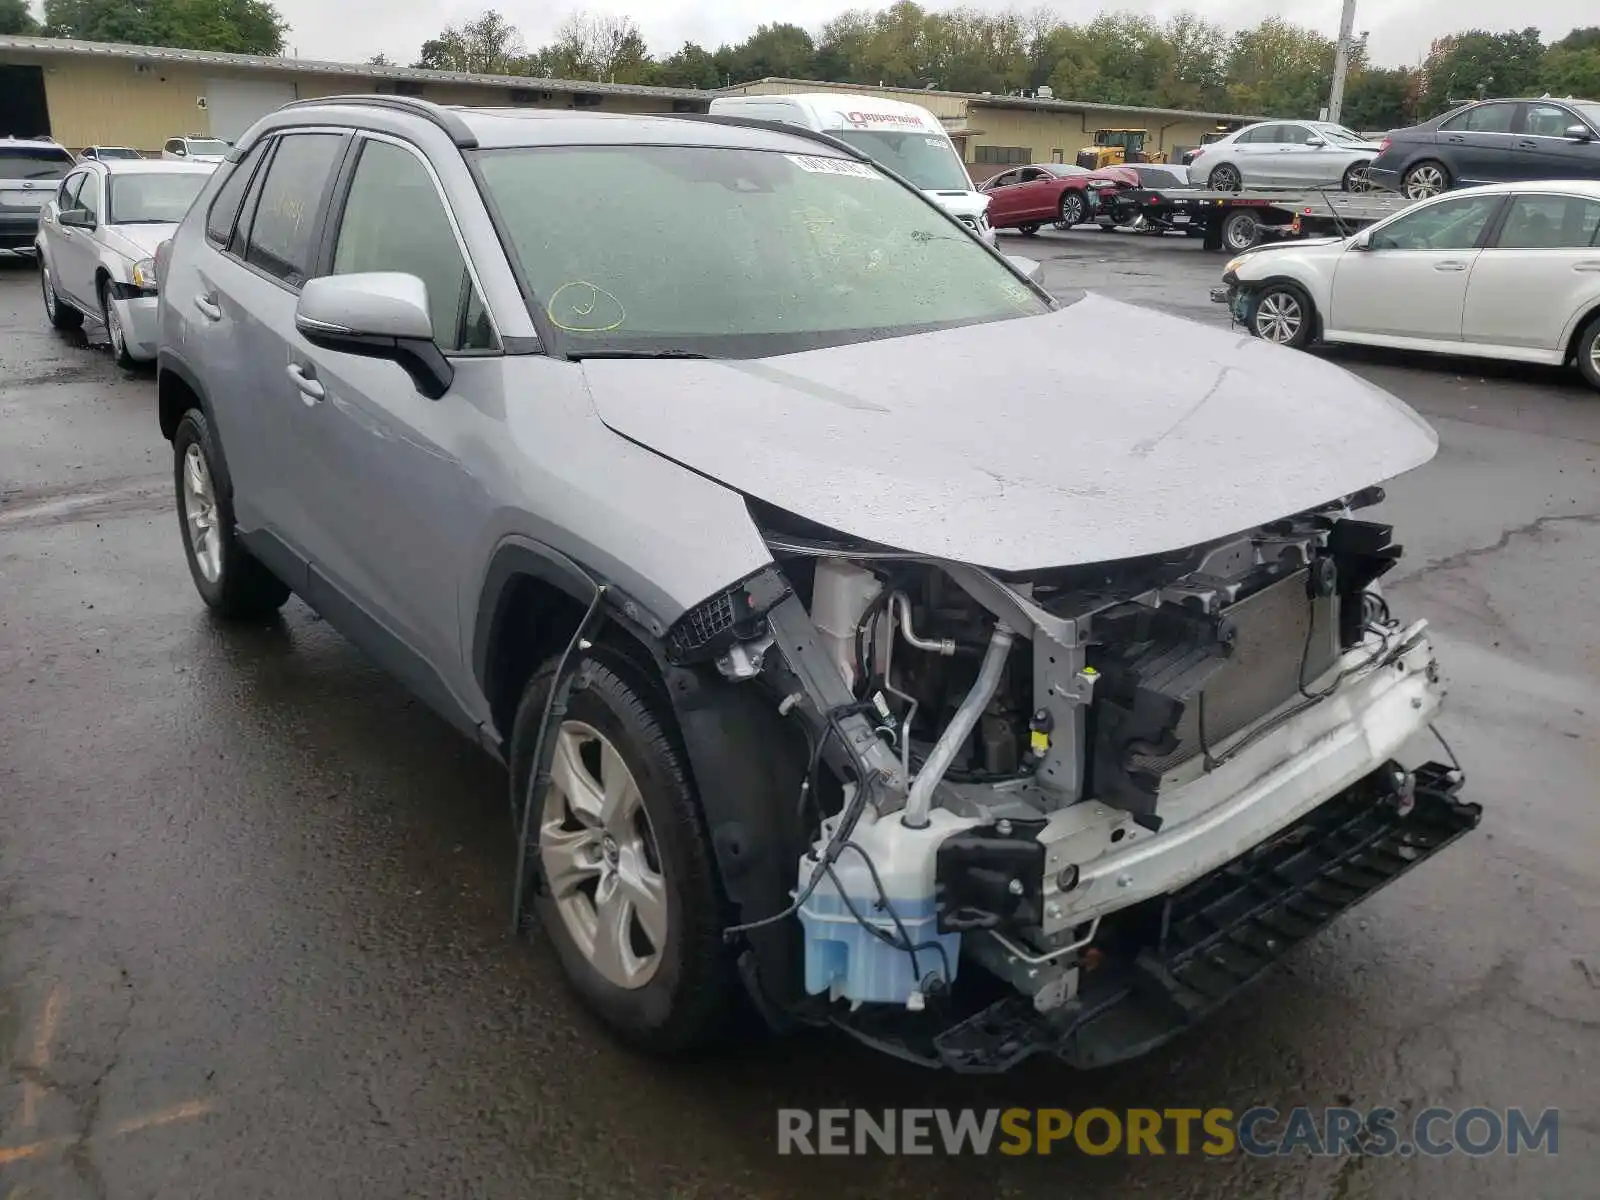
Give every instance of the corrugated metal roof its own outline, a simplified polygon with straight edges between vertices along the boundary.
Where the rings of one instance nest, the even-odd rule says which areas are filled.
[[[0,34],[0,50],[55,54],[86,58],[106,58],[138,61],[181,63],[211,67],[471,85],[569,93],[624,95],[677,100],[692,99],[707,103],[714,92],[691,89],[519,76],[476,74],[460,72],[182,49],[177,48]]]
[[[1041,99],[1000,94],[962,92],[802,80],[784,77],[767,77],[720,90],[724,92],[736,92],[753,84],[808,85],[822,90],[890,92],[908,96],[936,96],[961,98],[969,103],[993,107],[1033,108],[1048,111],[1080,111],[1087,109],[1152,116],[1250,122],[1264,120],[1261,116],[1253,115],[1115,104],[1092,100]]]

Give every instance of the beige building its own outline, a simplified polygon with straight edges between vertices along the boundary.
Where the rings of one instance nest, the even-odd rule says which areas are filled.
[[[375,93],[414,95],[445,104],[578,108],[617,112],[705,111],[712,93],[684,89],[484,75],[5,35],[0,37],[0,137],[48,134],[73,150],[96,144],[131,146],[144,152],[158,152],[169,137],[187,134],[236,139],[256,118],[290,100],[340,94]]]
[[[1177,157],[1180,151],[1200,145],[1204,133],[1232,129],[1261,118],[1242,114],[1201,112],[1063,100],[1048,97],[949,92],[769,78],[721,90],[718,94],[788,94],[808,92],[835,92],[908,101],[923,106],[941,119],[963,156],[973,177],[980,181],[1014,164],[1035,162],[1073,162],[1079,149],[1093,144],[1097,129],[1147,129],[1149,149]]]
[[[257,117],[293,99],[352,93],[409,94],[445,104],[546,107],[621,112],[703,112],[715,95],[829,91],[914,101],[933,111],[948,128],[976,180],[1019,162],[1071,162],[1099,128],[1147,128],[1151,148],[1173,154],[1201,143],[1202,134],[1255,119],[1244,115],[1108,105],[1048,98],[916,90],[771,78],[715,91],[459,73],[118,44],[0,35],[0,137],[50,135],[73,150],[95,144],[122,145],[157,153],[167,139],[186,134],[236,139]]]

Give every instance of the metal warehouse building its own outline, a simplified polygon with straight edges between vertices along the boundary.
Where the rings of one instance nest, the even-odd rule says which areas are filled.
[[[72,149],[95,144],[125,145],[156,153],[168,138],[189,134],[235,139],[261,115],[292,99],[353,93],[417,95],[444,104],[546,107],[623,112],[704,111],[714,95],[828,91],[913,101],[929,109],[945,124],[978,181],[1018,162],[1070,162],[1099,128],[1147,128],[1151,147],[1172,154],[1200,143],[1202,134],[1255,119],[1241,115],[1067,101],[1047,97],[945,92],[770,78],[717,91],[487,75],[7,35],[0,37],[0,137],[49,135]]]

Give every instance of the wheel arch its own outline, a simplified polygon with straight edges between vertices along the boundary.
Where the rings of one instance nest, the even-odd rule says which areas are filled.
[[[165,441],[171,442],[185,413],[195,408],[203,413],[210,427],[218,461],[214,465],[220,478],[219,485],[232,497],[231,474],[228,467],[226,452],[208,393],[188,365],[165,349],[157,354],[157,407],[159,428]]]
[[[1566,341],[1566,353],[1564,362],[1571,362],[1577,358],[1579,347],[1579,341],[1592,322],[1600,320],[1600,301],[1594,301],[1578,314],[1572,324],[1570,333]]]

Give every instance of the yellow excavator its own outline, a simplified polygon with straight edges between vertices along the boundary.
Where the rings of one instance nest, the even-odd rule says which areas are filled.
[[[1164,152],[1149,153],[1144,150],[1150,131],[1143,129],[1102,129],[1095,132],[1094,146],[1079,150],[1076,160],[1078,166],[1093,170],[1126,163],[1165,163],[1168,159]]]

